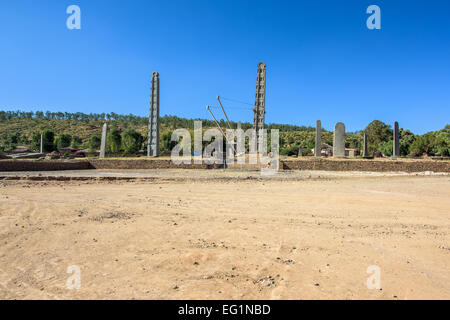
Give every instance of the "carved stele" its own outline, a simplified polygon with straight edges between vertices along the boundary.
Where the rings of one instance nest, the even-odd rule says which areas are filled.
[[[147,156],[155,157],[159,157],[159,76],[158,72],[153,72],[151,83],[150,111],[149,123],[148,132],[148,141]]]
[[[255,99],[254,116],[254,128],[256,131],[257,137],[257,141],[259,141],[259,136],[260,130],[264,129],[265,113],[265,99],[266,77],[266,66],[262,61],[258,66],[257,72],[256,89]]]
[[[345,127],[344,123],[340,122],[339,122],[335,125],[334,132],[333,153],[333,157],[336,157],[341,158],[345,157]]]
[[[363,157],[367,157],[369,156],[368,151],[368,144],[367,135],[368,134],[364,133],[363,144],[364,142],[363,151]]]
[[[315,147],[315,151],[314,153],[316,157],[321,157],[321,149],[322,145],[321,134],[321,120],[317,120],[316,123],[316,128]]]
[[[393,157],[395,158],[400,156],[399,143],[399,126],[398,122],[396,122],[394,123],[393,140]]]
[[[100,153],[100,158],[105,158],[106,151],[106,147],[107,131],[107,123],[104,123],[102,130],[101,140]]]

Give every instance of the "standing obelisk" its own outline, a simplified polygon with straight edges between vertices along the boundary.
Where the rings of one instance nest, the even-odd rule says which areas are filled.
[[[151,85],[150,110],[148,140],[147,156],[155,157],[159,157],[159,76],[158,72],[153,72],[152,76]]]
[[[265,113],[265,100],[266,78],[266,66],[262,61],[258,66],[257,72],[256,89],[255,99],[254,116],[254,128],[256,131],[256,139],[259,150],[259,136],[260,130],[264,129]]]
[[[397,121],[394,122],[393,139],[393,158],[396,158],[400,156],[400,152],[399,147],[400,149],[399,140],[399,125]]]
[[[367,133],[364,132],[363,139],[363,145],[364,143],[363,152],[363,157],[367,157],[369,156],[368,151],[368,142]]]
[[[315,142],[315,146],[314,153],[315,157],[321,157],[322,144],[321,133],[321,120],[317,120],[316,123],[316,129]]]
[[[106,154],[107,135],[107,127],[109,126],[105,122],[102,128],[101,143],[100,148],[100,152],[99,157],[101,158],[105,158]]]
[[[43,135],[41,132],[40,139],[40,153],[43,154],[44,152],[44,144]]]

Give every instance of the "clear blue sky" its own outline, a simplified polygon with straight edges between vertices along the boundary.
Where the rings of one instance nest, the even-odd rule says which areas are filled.
[[[267,67],[266,123],[286,123],[313,126],[318,118],[329,131],[337,121],[345,122],[348,131],[361,130],[374,118],[392,125],[394,121],[418,134],[443,128],[450,120],[450,1],[377,0],[307,1],[188,0],[182,1],[68,0],[0,0],[0,110],[43,110],[94,113],[110,112],[148,115],[151,72],[159,71],[161,84],[161,113],[187,117],[210,118],[205,108],[206,104],[217,105],[216,95],[253,103],[257,63],[264,61]],[[68,30],[66,26],[66,8],[72,4],[80,5],[82,15],[82,30]],[[226,102],[231,120],[253,122],[253,116],[249,106]],[[366,26],[366,7],[376,3],[381,9],[381,30],[369,30]]]

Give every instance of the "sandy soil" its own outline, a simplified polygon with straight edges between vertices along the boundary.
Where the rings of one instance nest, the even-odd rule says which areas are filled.
[[[450,179],[449,175],[437,176],[348,174],[325,175],[304,173],[303,178],[282,181],[274,179],[248,180],[191,179],[193,175],[203,176],[203,171],[170,181],[163,179],[145,182],[56,182],[0,181],[0,298],[7,299],[413,299],[450,299]],[[75,264],[81,268],[81,289],[73,290],[66,289],[67,268]],[[382,290],[367,288],[367,268],[372,265],[380,266]],[[228,173],[214,173],[224,176]]]

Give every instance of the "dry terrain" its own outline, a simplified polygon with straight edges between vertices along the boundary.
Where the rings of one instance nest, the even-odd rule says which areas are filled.
[[[450,175],[428,175],[300,172],[273,177],[259,177],[254,173],[190,170],[183,171],[169,170],[145,174],[153,180],[113,181],[50,181],[0,180],[0,299],[417,299],[450,299]],[[73,290],[66,289],[67,268],[73,265],[79,266],[81,273],[81,289]],[[374,265],[381,269],[381,290],[367,288],[367,268]],[[95,172],[94,176],[140,176],[135,172]]]

